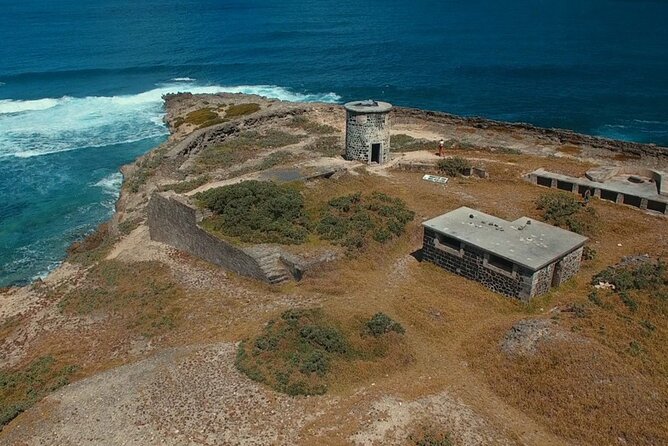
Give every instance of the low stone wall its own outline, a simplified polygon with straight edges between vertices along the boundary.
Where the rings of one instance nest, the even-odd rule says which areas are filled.
[[[210,234],[197,225],[202,217],[196,209],[188,203],[186,199],[172,192],[153,194],[148,206],[148,223],[151,239],[168,244],[173,247],[242,275],[265,281],[269,281],[258,260],[243,250]]]

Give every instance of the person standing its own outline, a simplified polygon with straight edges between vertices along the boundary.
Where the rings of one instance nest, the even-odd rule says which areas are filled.
[[[439,144],[439,157],[443,157],[444,155],[444,140],[442,139],[440,139]]]

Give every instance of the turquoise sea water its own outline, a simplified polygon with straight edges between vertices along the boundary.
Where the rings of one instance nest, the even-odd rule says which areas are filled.
[[[633,0],[523,0],[377,1],[328,0],[314,1],[114,0],[0,1],[0,242],[0,285],[24,282],[46,272],[61,260],[68,245],[111,215],[120,183],[118,168],[165,139],[167,133],[161,122],[161,94],[172,91],[243,91],[292,100],[341,101],[371,97],[402,105],[566,128],[595,135],[668,145],[668,2]]]

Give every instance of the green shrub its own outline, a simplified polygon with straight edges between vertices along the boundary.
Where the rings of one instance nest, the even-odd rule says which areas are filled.
[[[589,246],[584,246],[582,256],[583,260],[588,261],[595,260],[597,256],[597,251]]]
[[[301,329],[299,333],[302,339],[317,347],[321,347],[328,352],[345,353],[347,350],[346,342],[345,340],[339,331],[333,328],[314,325],[307,325]]]
[[[208,190],[197,194],[196,197],[202,205],[217,214],[206,220],[205,225],[208,229],[221,232],[225,235],[238,238],[244,242],[265,243],[300,244],[306,241],[308,234],[308,220],[304,212],[304,199],[298,191],[290,187],[277,185],[271,182],[247,181],[241,183]]]
[[[246,342],[240,344],[237,353],[236,367],[251,379],[268,384],[275,389],[289,395],[320,395],[327,391],[326,378],[329,371],[331,362],[347,352],[347,341],[340,331],[330,325],[321,309],[292,309],[284,312],[278,320],[268,323],[259,337],[251,344],[253,348],[248,350]]]
[[[329,370],[329,361],[325,355],[319,350],[315,350],[310,352],[304,357],[302,362],[300,366],[300,372],[304,374],[308,374],[315,373],[320,377],[324,377]]]
[[[346,247],[350,250],[357,250],[366,245],[368,239],[372,238],[376,241],[382,243],[394,236],[400,236],[404,231],[406,226],[414,217],[414,213],[408,209],[402,200],[377,192],[364,196],[360,193],[334,198],[328,202],[328,206],[323,210],[316,229],[321,238],[332,241]]]
[[[199,128],[205,128],[225,121],[216,112],[208,107],[188,113],[185,118],[178,118],[174,124],[177,128],[184,123],[188,123],[196,126]]]
[[[544,221],[550,224],[561,227],[580,234],[590,234],[596,231],[598,224],[598,216],[594,208],[590,207],[584,207],[577,197],[573,194],[562,192],[542,194],[537,201],[537,209],[543,211],[543,217]]]
[[[592,279],[592,286],[601,282],[607,282],[613,284],[618,292],[637,290],[654,290],[663,286],[667,283],[665,262],[660,261],[656,262],[645,262],[638,264],[619,267],[609,267],[595,275]]]
[[[378,312],[370,320],[366,322],[366,331],[373,336],[377,337],[390,332],[395,332],[401,334],[405,334],[405,329],[398,323],[382,312]]]
[[[231,105],[226,109],[226,117],[230,118],[234,118],[254,113],[260,110],[262,108],[256,103],[245,103],[241,104]]]
[[[448,176],[458,176],[465,175],[469,174],[472,165],[467,159],[460,157],[454,157],[438,160],[437,167],[440,172]]]

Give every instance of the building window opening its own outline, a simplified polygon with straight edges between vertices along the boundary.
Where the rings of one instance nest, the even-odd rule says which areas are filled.
[[[491,266],[509,274],[513,274],[513,268],[514,264],[510,261],[498,256],[489,253],[487,264]]]

